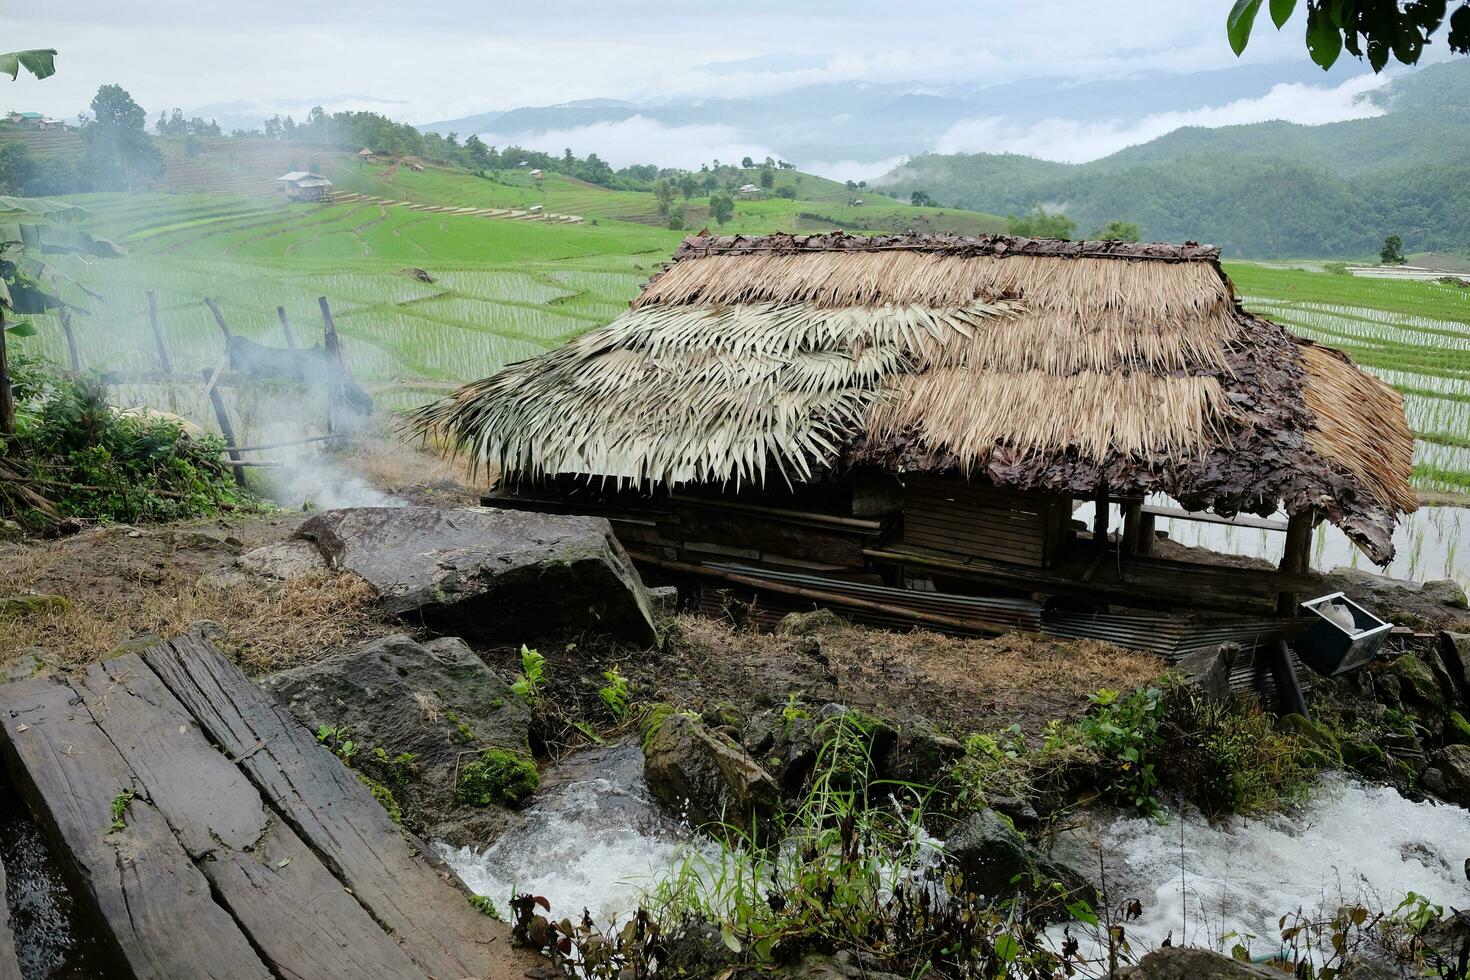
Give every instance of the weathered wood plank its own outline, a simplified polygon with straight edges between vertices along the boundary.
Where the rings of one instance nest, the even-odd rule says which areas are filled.
[[[292,830],[277,818],[242,771],[204,736],[198,724],[140,657],[132,654],[93,665],[73,686],[83,697],[93,719],[130,766],[145,793],[214,888],[217,897],[251,939],[261,958],[280,976],[313,980],[423,980],[424,975]]]
[[[16,955],[13,932],[10,922],[9,906],[5,900],[6,890],[5,869],[0,863],[0,980],[21,980],[19,963]]]
[[[425,971],[437,977],[519,976],[537,960],[511,946],[507,927],[473,910],[458,879],[399,830],[364,785],[282,706],[248,679],[208,643],[182,637],[146,651],[143,658],[203,726],[210,739],[239,762],[259,790],[324,860]]]
[[[139,980],[273,980],[229,913],[212,899],[209,882],[193,863],[129,767],[72,688],[62,681],[42,678],[0,686],[0,743],[12,780],[26,798],[35,817],[69,853],[82,900],[92,907],[120,948],[116,954]],[[140,794],[125,806],[122,829],[112,831],[114,801],[129,791]]]

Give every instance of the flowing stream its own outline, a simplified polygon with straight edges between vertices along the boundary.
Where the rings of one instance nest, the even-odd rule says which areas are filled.
[[[1298,811],[1262,820],[1232,820],[1213,826],[1193,813],[1172,813],[1163,821],[1101,814],[1057,842],[1057,856],[1097,880],[1105,875],[1110,904],[1139,899],[1144,916],[1128,926],[1136,951],[1151,948],[1172,934],[1173,942],[1220,948],[1226,932],[1252,938],[1252,951],[1270,952],[1281,914],[1335,909],[1345,901],[1364,901],[1374,909],[1392,909],[1411,890],[1449,908],[1469,908],[1470,811],[1410,801],[1393,790],[1329,775]],[[677,865],[686,846],[702,846],[685,827],[665,815],[648,795],[637,747],[617,747],[583,754],[562,765],[527,812],[525,822],[485,850],[440,848],[442,854],[472,889],[503,905],[513,889],[547,896],[554,914],[576,917],[585,906],[602,923],[626,918],[657,875]]]

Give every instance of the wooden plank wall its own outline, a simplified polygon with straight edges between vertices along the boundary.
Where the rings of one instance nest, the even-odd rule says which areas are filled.
[[[1069,533],[1070,500],[1064,496],[1004,490],[954,477],[914,475],[906,478],[904,508],[904,544],[917,547],[1034,567],[1048,567]]]

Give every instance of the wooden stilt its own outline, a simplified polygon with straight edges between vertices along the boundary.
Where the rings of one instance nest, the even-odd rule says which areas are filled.
[[[1309,570],[1312,533],[1316,520],[1316,510],[1309,509],[1291,515],[1288,522],[1285,546],[1279,569],[1283,575],[1300,576]],[[1278,596],[1278,612],[1284,615],[1294,615],[1301,600],[1300,593],[1283,591]]]
[[[1108,543],[1108,532],[1110,512],[1109,495],[1106,486],[1100,484],[1095,495],[1095,511],[1092,530],[1094,547],[1097,552],[1101,553],[1106,550]]]
[[[1143,502],[1141,498],[1131,498],[1123,504],[1124,527],[1120,551],[1126,556],[1131,556],[1139,553],[1142,532],[1143,516],[1142,510]]]
[[[146,293],[150,324],[155,342],[160,368],[166,374],[172,374],[171,362],[167,351],[158,313],[156,295],[151,290]]]
[[[1288,644],[1284,640],[1276,642],[1270,652],[1261,654],[1271,657],[1271,671],[1275,682],[1279,705],[1279,711],[1283,714],[1297,714],[1310,718],[1309,712],[1290,652]]]
[[[235,481],[241,487],[248,486],[240,452],[235,448],[237,441],[217,384],[210,384],[212,372],[207,368],[202,373],[205,386],[223,436],[228,448],[227,452],[232,464]]]
[[[277,311],[282,328],[285,341],[288,348],[294,350],[296,346],[284,306],[278,306]]]

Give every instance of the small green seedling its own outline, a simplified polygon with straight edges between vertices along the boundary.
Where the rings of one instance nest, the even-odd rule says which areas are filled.
[[[111,805],[112,820],[108,832],[112,834],[126,829],[125,814],[131,803],[137,796],[136,792],[130,788],[121,792],[113,798]]]

